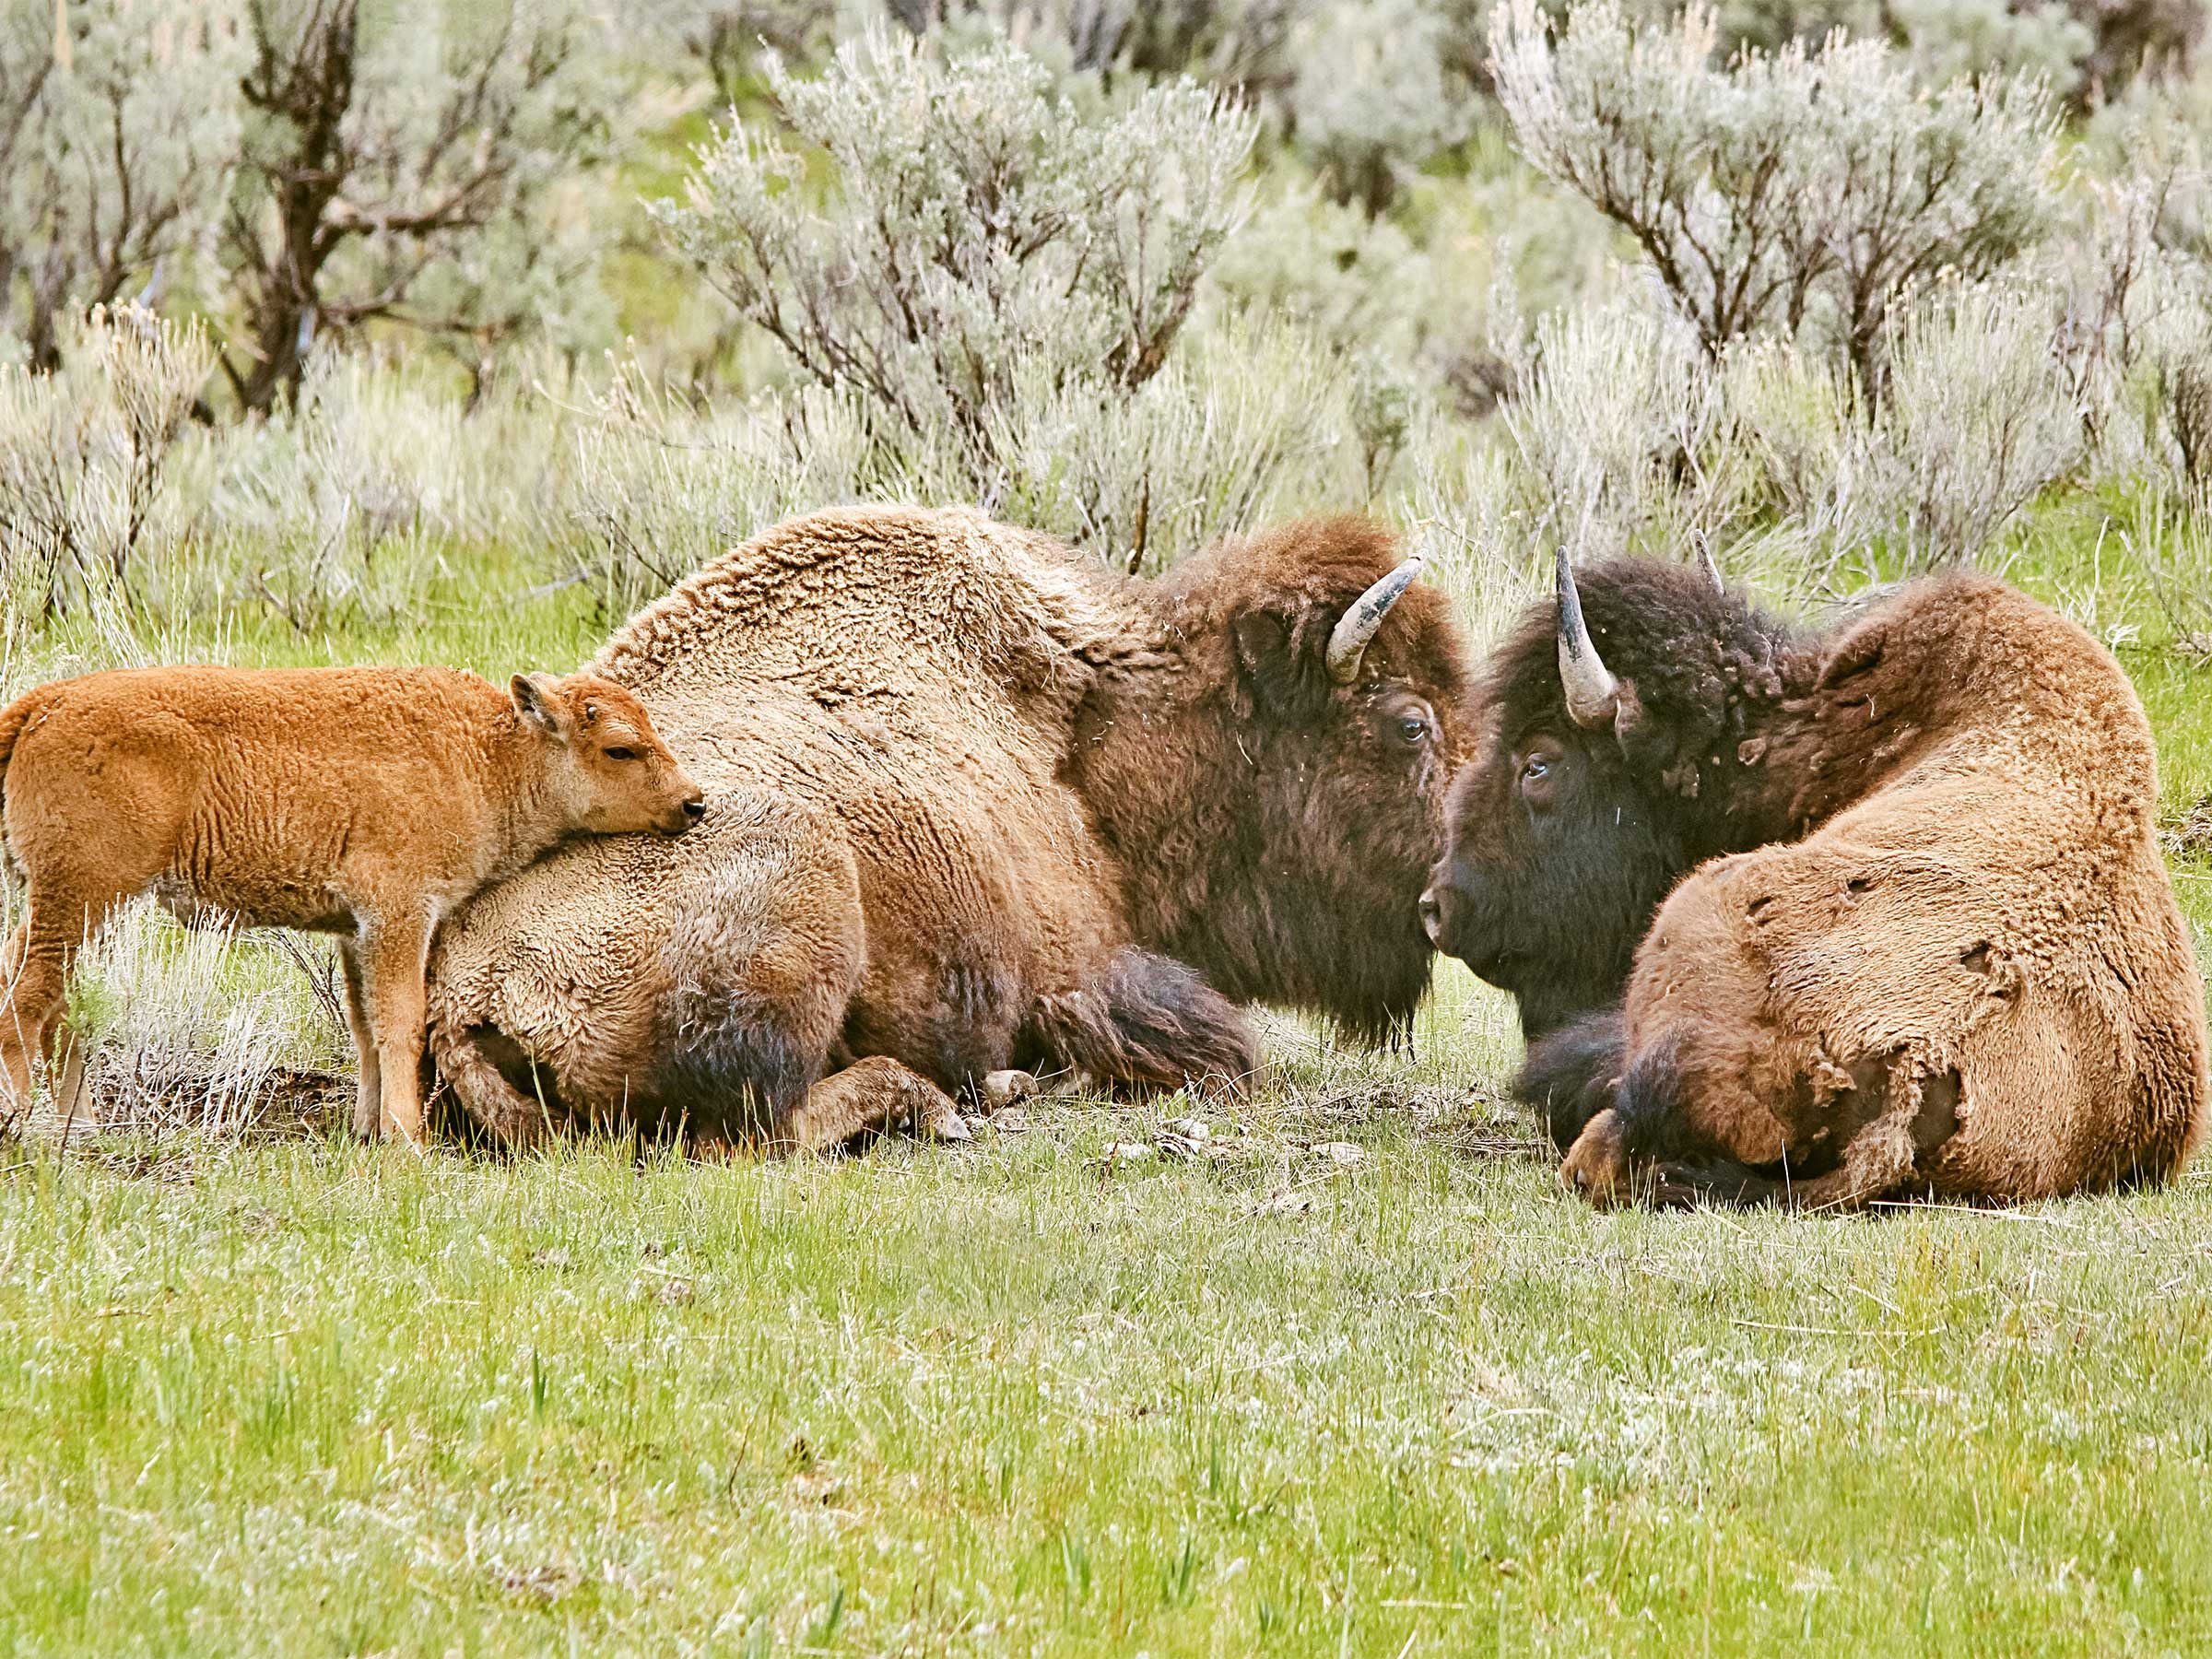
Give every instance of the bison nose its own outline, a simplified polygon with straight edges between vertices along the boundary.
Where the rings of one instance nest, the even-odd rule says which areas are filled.
[[[1432,888],[1423,893],[1418,902],[1418,912],[1425,934],[1432,946],[1441,946],[1443,924],[1441,904],[1436,889]]]
[[[682,803],[682,810],[686,818],[695,823],[704,818],[707,809],[704,798],[696,796]]]

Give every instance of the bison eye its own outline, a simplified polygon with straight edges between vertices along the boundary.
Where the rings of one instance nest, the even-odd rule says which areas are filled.
[[[1535,782],[1548,777],[1551,770],[1551,762],[1544,756],[1532,756],[1526,761],[1522,771],[1521,776],[1524,782]]]
[[[634,760],[640,758],[638,752],[633,748],[619,746],[607,747],[603,751],[606,759],[618,762]]]
[[[1402,738],[1407,745],[1418,745],[1425,741],[1429,732],[1428,724],[1417,716],[1405,716],[1398,721],[1398,729]]]

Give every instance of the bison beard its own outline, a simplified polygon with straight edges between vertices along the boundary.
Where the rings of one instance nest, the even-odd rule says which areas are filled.
[[[1601,567],[1523,628],[1489,684],[1491,746],[1455,789],[1451,847],[1430,895],[1445,947],[1474,957],[1486,918],[1509,925],[1531,1048],[1519,1083],[1566,1154],[1562,1178],[1594,1202],[1784,1202],[1841,1208],[1919,1192],[1974,1202],[2007,1202],[2165,1178],[2198,1138],[2207,1085],[2203,989],[2151,830],[2156,787],[2147,724],[2118,665],[2073,625],[1994,582],[1951,576],[1907,588],[1827,644],[1798,641],[1681,568],[1620,563]],[[1539,920],[1553,898],[1542,853],[1598,843],[1616,817],[1663,824],[1694,857],[1653,867],[1646,841],[1601,886],[1620,930],[1545,955]],[[1680,877],[1637,949],[1620,1008],[1595,961],[1628,936],[1647,891]],[[1535,787],[1512,770],[1530,752],[1547,758]],[[1591,622],[1577,639],[1575,597]]]
[[[512,1143],[573,1118],[684,1124],[695,1138],[818,1147],[902,1117],[955,1134],[955,1092],[989,1092],[1019,1069],[1060,1068],[1139,1088],[1246,1077],[1257,1057],[1239,1001],[1266,999],[1315,1010],[1370,1040],[1402,1030],[1427,983],[1430,956],[1414,905],[1441,841],[1443,785],[1459,756],[1464,644],[1438,594],[1415,584],[1384,533],[1354,520],[1320,521],[1209,550],[1153,584],[1118,578],[1052,540],[966,512],[883,509],[822,513],[777,527],[697,574],[627,624],[598,659],[602,671],[634,690],[710,793],[708,819],[677,848],[621,840],[567,851],[486,893],[442,933],[432,970],[432,1047],[467,1112]]]

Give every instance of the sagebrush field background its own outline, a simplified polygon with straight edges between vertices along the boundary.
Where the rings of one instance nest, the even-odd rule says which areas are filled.
[[[2161,741],[2161,835],[2201,952],[2212,939],[2212,97],[2196,0],[1733,0],[1717,10],[1404,0],[20,0],[0,7],[0,692],[112,664],[447,662],[494,675],[581,663],[634,605],[782,515],[855,499],[974,501],[1147,573],[1225,534],[1305,511],[1366,510],[1397,525],[1485,641],[1532,594],[1555,549],[1713,558],[1769,604],[1824,622],[1890,582],[1961,559],[2003,572],[2107,641],[2136,680]],[[98,1123],[34,1118],[0,1149],[0,1644],[25,1653],[1947,1652],[2189,1653],[2212,1641],[2212,1182],[2002,1214],[1594,1216],[1562,1198],[1531,1126],[1499,1097],[1519,1049],[1510,1006],[1447,963],[1407,1049],[1371,1055],[1270,1014],[1268,1076],[1239,1101],[1053,1100],[943,1148],[892,1140],[846,1160],[705,1167],[598,1143],[512,1163],[451,1148],[422,1163],[337,1134],[348,1047],[324,945],[191,931],[137,912],[88,955],[73,994]]]

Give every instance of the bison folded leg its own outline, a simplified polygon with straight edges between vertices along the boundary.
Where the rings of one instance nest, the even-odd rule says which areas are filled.
[[[1618,1009],[1588,1016],[1532,1043],[1511,1088],[1515,1098],[1533,1108],[1561,1153],[1571,1149],[1593,1118],[1612,1104],[1626,1065],[1624,1023]]]
[[[1062,1066],[1104,1082],[1175,1089],[1194,1083],[1240,1089],[1258,1069],[1257,1046],[1241,1010],[1188,966],[1150,951],[1125,946],[1088,982],[1069,991],[1040,996],[1023,1035]]]
[[[547,1104],[516,1088],[495,1060],[488,1045],[502,1039],[492,1027],[477,1026],[453,1032],[432,1026],[431,1043],[439,1070],[471,1119],[506,1149],[523,1151],[541,1141],[551,1128]]]
[[[1731,1159],[1716,1158],[1710,1159],[1680,1159],[1660,1162],[1643,1172],[1640,1191],[1647,1192],[1650,1202],[1659,1207],[1725,1206],[1746,1208],[1784,1201],[1793,1190],[1791,1182]]]
[[[803,1102],[790,1112],[766,1148],[776,1155],[825,1150],[846,1144],[865,1132],[888,1130],[910,1123],[917,1132],[949,1140],[968,1139],[971,1135],[950,1096],[900,1063],[885,1056],[869,1056],[818,1082],[807,1090]]]
[[[1626,1124],[1618,1111],[1606,1109],[1590,1119],[1567,1152],[1559,1175],[1563,1188],[1586,1199],[1594,1208],[1606,1209],[1630,1199],[1631,1169]]]
[[[1789,1185],[1784,1201],[1805,1209],[1839,1210],[1861,1208],[1909,1185],[1916,1171],[1912,1113],[1888,1113],[1866,1126],[1848,1145],[1837,1168],[1824,1175]]]

